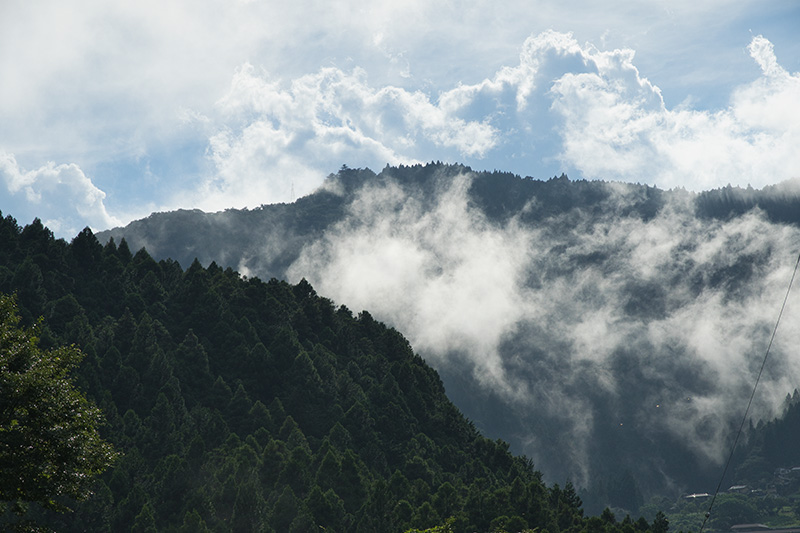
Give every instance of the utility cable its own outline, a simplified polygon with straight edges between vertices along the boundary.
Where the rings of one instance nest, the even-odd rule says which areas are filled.
[[[800,264],[800,256],[799,254],[777,319],[760,368],[742,420],[732,446],[721,476],[699,531],[699,533],[702,533],[709,518],[724,479],[733,457],[737,444],[742,433],[760,380],[776,335],[779,324],[788,300],[791,289]]]

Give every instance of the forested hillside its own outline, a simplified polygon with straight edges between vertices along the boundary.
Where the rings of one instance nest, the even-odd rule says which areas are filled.
[[[314,193],[291,203],[213,213],[194,211],[160,213],[100,235],[146,247],[157,257],[218,264],[251,275],[311,282],[316,289],[343,304],[369,312],[403,332],[425,360],[439,371],[451,399],[486,434],[506,440],[514,451],[530,456],[551,483],[573,479],[593,512],[609,505],[634,510],[652,496],[708,491],[714,485],[743,409],[800,246],[798,183],[788,182],[761,190],[728,187],[699,194],[626,183],[574,180],[562,176],[542,181],[502,172],[480,172],[461,165],[429,164],[369,170],[344,167]],[[798,307],[791,300],[753,409],[754,423],[780,415],[782,401],[800,382]]]
[[[25,517],[61,532],[82,531],[349,531],[390,532],[435,526],[452,517],[454,531],[520,530],[528,527],[546,531],[645,531],[652,528],[644,520],[617,522],[608,512],[601,518],[585,518],[573,485],[547,487],[529,459],[510,455],[507,443],[485,439],[448,399],[438,374],[419,357],[400,333],[374,320],[366,310],[356,314],[316,294],[310,283],[244,278],[231,269],[194,262],[185,270],[174,260],[155,261],[144,249],[132,253],[125,241],[101,245],[88,228],[69,243],[56,239],[38,220],[22,228],[10,216],[0,220],[0,292],[14,294],[26,325],[43,316],[39,342],[45,348],[73,343],[86,354],[77,374],[79,386],[101,407],[108,421],[102,434],[123,455],[95,484],[88,502],[61,501],[75,512],[60,515],[31,505]],[[5,505],[2,520],[7,525],[18,518]],[[654,532],[665,533],[663,515],[652,526]]]

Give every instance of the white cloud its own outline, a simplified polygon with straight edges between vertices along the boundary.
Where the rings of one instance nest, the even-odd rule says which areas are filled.
[[[286,85],[246,64],[236,72],[229,91],[218,103],[218,119],[225,127],[210,139],[209,153],[217,169],[217,175],[203,190],[203,204],[221,208],[232,203],[241,205],[242,200],[258,198],[261,203],[288,199],[292,179],[297,194],[306,194],[318,186],[322,177],[336,165],[354,161],[379,168],[387,164],[413,163],[423,156],[441,151],[467,157],[481,157],[495,145],[496,131],[484,122],[467,120],[453,116],[442,106],[433,103],[427,95],[391,86],[372,88],[363,69],[354,69],[350,74],[332,67],[299,78]]]
[[[736,89],[728,108],[715,112],[685,109],[667,109],[661,100],[660,91],[640,75],[633,64],[633,53],[600,53],[586,49],[584,55],[597,66],[597,73],[565,74],[553,84],[553,109],[563,120],[563,160],[580,171],[584,177],[653,183],[666,188],[682,186],[696,190],[718,187],[729,183],[759,187],[800,175],[800,155],[795,148],[800,139],[800,74],[790,75],[778,65],[770,43],[759,35],[751,41],[750,53],[763,70],[763,77]]]
[[[748,57],[742,57],[738,25],[761,6],[757,1],[671,2],[538,2],[499,4],[478,0],[463,4],[441,1],[384,4],[355,0],[321,6],[307,0],[284,2],[214,0],[122,3],[82,0],[0,3],[0,71],[9,83],[0,84],[0,147],[34,169],[51,160],[75,162],[118,202],[124,202],[130,179],[145,182],[148,166],[170,169],[145,185],[154,198],[129,200],[162,208],[201,206],[214,209],[290,198],[287,176],[296,166],[296,193],[306,192],[341,164],[380,167],[387,163],[444,160],[544,177],[562,172],[645,181],[627,161],[668,163],[657,183],[678,183],[688,168],[712,185],[736,181],[736,171],[758,173],[761,152],[778,154],[768,171],[794,161],[788,132],[796,104],[793,76],[786,78],[766,41],[754,41],[753,53],[771,81],[746,86]],[[737,86],[735,113],[655,111],[636,98],[646,94],[658,101],[655,85],[642,87],[629,49],[637,49],[637,66],[675,100],[708,101],[708,94]],[[583,93],[564,95],[564,100],[583,105],[582,114],[564,116],[551,109],[553,81],[568,89],[567,73],[589,82]],[[217,172],[203,188],[203,154],[197,137],[205,134]],[[284,148],[283,156],[271,155],[267,141]],[[115,212],[136,213],[136,206],[114,205]],[[232,72],[241,65],[255,65],[241,69],[229,90]],[[658,149],[688,139],[678,150]],[[186,123],[186,116],[204,117],[207,121]],[[572,29],[576,37],[547,29]],[[789,112],[776,111],[779,100]]]
[[[786,141],[797,140],[800,129],[800,73],[790,74],[779,65],[771,43],[762,36],[756,36],[748,48],[752,57],[761,66],[764,76],[753,83],[738,88],[732,98],[732,110],[736,119],[744,126],[753,130],[762,132],[767,135],[778,137],[782,135],[792,136]]]
[[[21,198],[20,204],[23,208],[11,213],[23,225],[46,213],[43,223],[59,236],[72,237],[87,225],[97,229],[107,228],[120,222],[109,215],[104,205],[105,193],[94,185],[76,164],[65,164],[57,165],[51,162],[35,170],[27,171],[19,167],[15,158],[12,154],[0,152],[0,182],[5,190],[2,196],[8,199]]]
[[[428,361],[442,371],[471,369],[482,391],[504,398],[508,411],[520,416],[519,436],[530,445],[523,451],[550,475],[569,476],[582,483],[589,478],[588,453],[595,426],[610,422],[595,417],[604,401],[607,417],[636,417],[637,436],[646,439],[667,432],[705,461],[721,461],[730,425],[739,420],[791,274],[791,251],[800,247],[800,233],[795,227],[772,225],[756,212],[727,222],[696,218],[692,194],[676,192],[653,219],[617,215],[638,198],[624,186],[610,185],[601,211],[575,209],[530,225],[522,215],[501,226],[489,221],[467,200],[471,175],[464,175],[424,193],[412,185],[380,180],[362,190],[350,207],[347,219],[307,246],[289,272],[291,279],[307,278],[318,291],[355,310],[364,309],[401,330]],[[773,416],[800,376],[800,361],[790,356],[800,339],[796,306],[787,311],[752,413],[755,418]],[[552,456],[538,434],[561,444]],[[559,457],[570,457],[572,472],[558,470]],[[663,409],[656,419],[646,410],[658,403]],[[536,213],[537,204],[528,205],[522,213]],[[620,397],[632,404],[618,406]]]
[[[778,76],[782,77],[786,75],[786,71],[778,64],[773,45],[766,39],[761,34],[753,38],[748,48],[751,56],[758,63],[766,77],[772,77]]]
[[[236,71],[228,93],[218,103],[216,124],[225,126],[212,138],[209,151],[219,173],[203,190],[205,207],[220,208],[258,197],[261,203],[287,199],[292,179],[299,195],[311,191],[332,168],[344,163],[381,169],[384,165],[439,159],[526,173],[546,165],[579,177],[638,182],[699,190],[729,183],[760,186],[800,174],[800,156],[794,148],[799,140],[800,82],[778,65],[770,43],[760,36],[752,39],[750,54],[762,66],[763,76],[733,92],[729,108],[717,112],[666,107],[660,88],[639,74],[632,49],[600,50],[590,44],[580,45],[571,34],[547,31],[525,40],[516,66],[501,67],[492,77],[473,84],[460,84],[435,96],[390,85],[372,86],[365,70],[356,67],[348,72],[332,66],[286,82],[246,64]]]
[[[443,364],[447,364],[447,349],[464,355],[467,363],[477,365],[476,375],[490,388],[498,387],[511,397],[525,396],[525,384],[514,379],[503,366],[498,350],[501,338],[512,328],[527,307],[523,292],[517,291],[526,267],[527,236],[510,231],[500,232],[468,206],[466,191],[471,180],[467,175],[457,178],[451,187],[440,192],[433,210],[427,211],[423,204],[429,199],[419,196],[410,196],[393,183],[364,189],[351,207],[353,218],[307,249],[291,271],[298,277],[307,275],[321,292],[333,295],[355,309],[366,309],[399,325],[415,346]]]

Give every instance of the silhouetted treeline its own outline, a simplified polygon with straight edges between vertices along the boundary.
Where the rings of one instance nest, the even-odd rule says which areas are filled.
[[[800,224],[800,180],[790,180],[779,184],[765,187],[760,190],[756,190],[749,186],[745,188],[728,186],[698,194],[696,201],[697,214],[701,216],[724,219],[734,218],[755,209],[760,209],[770,221],[778,223]]]

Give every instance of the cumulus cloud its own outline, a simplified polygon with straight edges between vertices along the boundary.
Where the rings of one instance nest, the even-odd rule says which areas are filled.
[[[326,68],[284,84],[246,64],[236,72],[229,91],[218,103],[218,112],[225,127],[211,138],[208,151],[218,171],[202,193],[207,202],[234,201],[239,204],[243,198],[260,198],[262,202],[286,200],[293,180],[298,194],[308,193],[318,186],[324,173],[331,170],[331,162],[358,161],[372,166],[416,162],[419,157],[440,151],[466,157],[481,157],[495,145],[497,132],[484,121],[466,120],[453,116],[423,93],[390,86],[376,89],[370,86],[365,70],[355,69],[350,73],[334,68]]]
[[[762,69],[763,77],[750,84],[739,88],[734,94],[732,100],[732,110],[737,120],[747,127],[774,137],[785,134],[796,140],[800,126],[797,121],[800,116],[800,73],[790,74],[779,65],[771,43],[761,35],[753,38],[748,48],[750,54]]]
[[[265,2],[175,1],[168,8],[149,0],[130,5],[84,0],[75,5],[45,0],[34,7],[23,2],[3,4],[0,19],[0,71],[15,82],[0,86],[0,147],[36,168],[50,161],[78,161],[87,175],[102,176],[118,214],[139,211],[126,202],[169,208],[219,209],[287,200],[310,191],[342,163],[380,168],[387,164],[440,160],[543,177],[560,173],[701,188],[731,183],[760,185],[797,174],[796,75],[784,71],[767,39],[755,37],[750,51],[764,75],[747,84],[738,38],[731,27],[761,6],[755,0],[632,4],[624,0],[601,6],[582,1],[549,5],[537,2],[497,7],[481,0],[457,6],[449,2],[419,2],[385,5],[353,0],[322,8],[303,1],[287,5]],[[723,77],[731,104],[718,112],[665,106],[659,86],[677,102],[699,87],[718,86]],[[126,194],[131,180],[142,183],[151,196]],[[562,27],[567,19],[578,37],[546,28]],[[708,39],[686,40],[683,35],[703,33]],[[680,65],[681,77],[676,75],[666,65]]]
[[[72,237],[87,225],[97,229],[107,228],[120,222],[108,213],[104,204],[105,193],[94,185],[76,164],[65,164],[57,165],[53,162],[34,170],[25,170],[19,166],[13,154],[0,152],[0,180],[5,190],[3,196],[11,200],[18,198],[17,206],[24,206],[11,214],[23,225],[44,213],[48,215],[42,222],[60,237]]]
[[[548,31],[526,39],[517,66],[505,67],[481,83],[457,87],[440,95],[440,105],[456,118],[484,121],[497,131],[497,141],[487,154],[487,160],[505,162],[500,167],[525,174],[531,168],[542,168],[544,163],[557,161],[575,177],[649,183],[667,187],[684,187],[697,191],[729,184],[760,186],[800,175],[800,155],[794,148],[800,140],[800,73],[790,74],[779,65],[771,43],[762,36],[755,36],[747,49],[762,71],[762,77],[734,89],[727,107],[718,111],[696,110],[681,106],[670,109],[665,105],[660,88],[642,75],[636,65],[633,49],[600,50],[590,43],[581,45],[571,34]]]
[[[372,84],[366,70],[356,67],[348,71],[333,66],[285,82],[247,63],[237,70],[227,93],[218,101],[214,121],[218,131],[211,137],[208,152],[217,172],[202,190],[202,206],[246,205],[245,199],[259,198],[261,203],[287,199],[293,183],[297,194],[309,193],[336,164],[357,162],[361,166],[381,168],[385,165],[435,160],[464,162],[473,166],[492,166],[526,175],[547,167],[576,177],[611,179],[701,190],[729,183],[760,186],[800,174],[800,155],[794,148],[799,140],[800,75],[787,73],[777,62],[771,43],[761,36],[754,37],[749,47],[753,60],[762,68],[762,76],[732,92],[729,106],[719,111],[695,110],[682,106],[671,109],[665,105],[660,88],[639,73],[633,49],[600,50],[591,44],[581,44],[570,34],[550,30],[528,38],[521,48],[518,65],[502,67],[494,75],[474,84],[461,84],[436,94],[390,85]]]
[[[730,183],[759,186],[800,175],[800,156],[794,148],[800,140],[800,127],[796,117],[800,115],[800,74],[789,75],[778,63],[770,42],[758,35],[749,46],[750,54],[763,71],[763,77],[736,89],[727,108],[715,112],[680,108],[669,109],[663,104],[659,89],[641,76],[633,63],[633,53],[618,50],[611,53],[583,50],[584,57],[598,68],[595,73],[567,73],[554,82],[552,88],[553,110],[563,121],[563,143],[562,160],[575,167],[587,178],[607,178],[654,183],[664,187],[683,186],[697,191]]]
[[[703,464],[714,464],[724,458],[731,428],[742,412],[791,273],[800,233],[796,228],[773,225],[756,212],[727,222],[696,218],[691,194],[676,192],[653,219],[618,215],[642,192],[608,184],[609,196],[601,211],[575,209],[537,223],[525,222],[539,207],[533,202],[504,225],[490,221],[468,200],[471,175],[463,175],[426,194],[386,179],[364,187],[350,207],[348,218],[304,249],[289,271],[290,278],[306,277],[319,291],[354,309],[365,309],[401,330],[424,356],[447,377],[470,369],[476,390],[457,392],[461,398],[497,396],[517,420],[505,433],[553,479],[568,477],[586,486],[595,468],[592,447],[648,442],[639,449],[671,445],[688,450]],[[755,405],[754,418],[774,416],[800,377],[800,362],[790,354],[800,340],[799,307],[789,306]],[[659,469],[657,451],[649,463],[626,467]],[[614,428],[632,428],[635,434],[614,437]],[[471,412],[467,400],[462,408],[480,420],[480,405]]]

